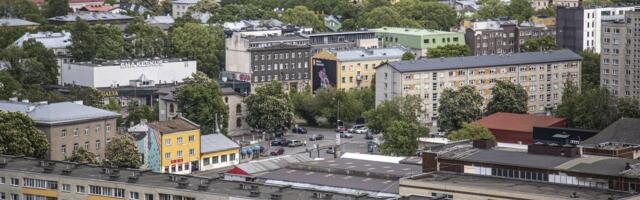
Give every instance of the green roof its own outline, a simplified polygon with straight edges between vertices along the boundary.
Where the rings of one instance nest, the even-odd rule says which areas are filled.
[[[451,32],[435,30],[427,29],[406,28],[398,27],[381,27],[383,28],[374,29],[370,29],[373,31],[377,33],[388,33],[401,34],[419,36],[426,35],[430,35],[449,34],[454,33],[456,32]]]

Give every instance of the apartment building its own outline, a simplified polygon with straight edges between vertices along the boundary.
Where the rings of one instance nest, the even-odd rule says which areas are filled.
[[[465,45],[464,37],[464,33],[422,29],[394,27],[383,27],[378,29],[372,29],[378,39],[384,43],[384,47],[402,46],[410,49],[418,58],[422,57],[426,57],[429,48],[434,48],[451,44]]]
[[[539,39],[548,36],[555,38],[555,27],[551,26],[547,26],[541,23],[525,22],[518,24],[517,20],[503,19],[498,19],[494,20],[478,21],[467,20],[462,23],[462,28],[466,28],[465,33],[465,41],[472,51],[473,55],[482,55],[503,54],[521,52],[524,45],[528,40]]]
[[[382,45],[380,45],[373,31],[364,30],[360,31],[329,32],[320,33],[302,34],[303,37],[309,38],[309,42],[311,46],[311,50],[312,56],[324,50],[346,50],[351,49],[356,47],[363,48],[377,48]]]
[[[531,7],[536,11],[550,7],[548,6],[563,7],[577,7],[581,4],[579,0],[533,0],[531,3]]]
[[[640,54],[638,44],[640,44],[638,33],[640,32],[637,27],[640,23],[640,12],[627,12],[624,20],[613,22],[603,23],[602,34],[601,64],[600,84],[610,90],[613,95],[621,97],[640,98],[640,71],[638,68],[640,61],[638,57]]]
[[[243,73],[251,77],[250,79],[252,88],[256,88],[275,80],[283,83],[284,91],[295,90],[302,90],[309,84],[310,80],[311,68],[309,67],[310,55],[310,50],[309,39],[298,35],[277,35],[259,36],[245,35],[241,33],[234,33],[232,37],[226,39],[226,71]]]
[[[558,45],[563,48],[567,48],[575,52],[580,52],[584,50],[589,50],[597,53],[601,53],[602,47],[602,21],[614,21],[624,19],[625,12],[635,10],[639,6],[596,7],[592,6],[590,7],[558,7],[556,16],[557,24],[557,28],[556,41]]]
[[[528,93],[529,113],[544,113],[550,109],[555,108],[560,101],[565,82],[573,81],[576,85],[580,85],[580,71],[582,57],[569,50],[556,50],[558,51],[517,53],[505,55],[474,56],[390,62],[381,65],[376,68],[376,88],[375,101],[377,105],[396,96],[417,95],[423,99],[423,108],[426,112],[422,116],[423,123],[431,123],[437,119],[438,99],[443,90],[448,88],[455,89],[464,85],[473,85],[485,99],[485,104],[490,99],[492,86],[499,80],[508,81],[521,85]]]
[[[246,177],[245,181],[227,180],[198,176],[168,174],[132,169],[124,169],[104,168],[94,165],[85,165],[67,162],[58,162],[11,156],[0,156],[0,198],[11,200],[39,200],[43,199],[50,200],[66,199],[81,200],[113,200],[117,199],[140,200],[220,200],[224,199],[245,200],[262,199],[299,200],[297,199],[366,200],[385,199],[356,194],[350,194],[316,190],[316,189],[274,185],[253,181],[256,178]]]
[[[358,49],[339,51],[323,51],[317,54],[312,58],[313,78],[313,90],[332,87],[344,91],[354,89],[370,88],[375,72],[375,67],[386,62],[397,61],[401,60],[402,56],[407,50],[400,48],[381,48],[379,49]]]
[[[200,157],[200,149],[201,145],[200,136],[200,126],[180,116],[172,120],[157,122],[148,124],[148,135],[154,135],[146,140],[150,143],[156,143],[151,145],[156,147],[159,152],[152,152],[148,155],[160,155],[158,156],[149,156],[149,158],[155,158],[159,160],[145,159],[149,163],[153,163],[157,165],[150,165],[149,169],[158,172],[181,174],[188,174],[198,169]]]
[[[172,8],[172,17],[175,19],[182,17],[188,12],[190,7],[194,6],[198,1],[196,0],[175,0],[171,2]]]
[[[121,115],[110,111],[83,105],[81,101],[75,102],[66,102],[52,103],[42,102],[36,103],[5,101],[0,101],[0,110],[7,112],[20,112],[25,114],[31,118],[36,124],[37,128],[41,130],[45,135],[49,143],[49,151],[46,159],[57,160],[63,160],[72,155],[73,151],[82,148],[97,155],[97,160],[104,158],[104,151],[111,138],[116,136],[116,119]]]

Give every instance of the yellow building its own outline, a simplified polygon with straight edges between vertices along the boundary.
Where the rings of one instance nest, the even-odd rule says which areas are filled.
[[[372,79],[375,73],[375,67],[385,62],[396,61],[401,60],[402,56],[407,50],[400,48],[381,48],[377,49],[359,49],[339,51],[329,50],[322,51],[316,54],[312,59],[312,70],[313,90],[332,87],[345,91],[353,89],[361,89],[370,87],[372,83]]]
[[[200,137],[201,139],[200,126],[182,117],[177,118],[172,120],[153,123],[149,124],[149,130],[158,133],[155,135],[160,135],[160,148],[159,153],[162,172],[168,173],[185,174],[191,173],[192,169],[197,169],[199,165],[200,155]]]
[[[555,26],[556,24],[556,18],[554,17],[538,15],[539,16],[534,16],[530,17],[530,21],[533,23],[538,24],[543,24],[546,26]]]

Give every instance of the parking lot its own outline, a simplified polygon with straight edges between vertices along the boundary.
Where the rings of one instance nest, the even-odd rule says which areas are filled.
[[[306,141],[306,146],[292,147],[283,147],[285,151],[284,154],[287,155],[303,153],[308,153],[307,149],[313,149],[316,144],[320,146],[320,158],[332,158],[334,154],[328,154],[326,151],[326,147],[335,146],[337,133],[332,129],[327,129],[304,127],[308,130],[306,134],[300,134],[289,132],[285,134],[284,138],[288,140],[298,140],[303,142]],[[367,144],[369,140],[365,140],[365,134],[358,134],[352,133],[354,138],[340,138],[340,141],[342,152],[347,152],[368,153],[367,148]],[[324,136],[324,139],[316,141],[310,141],[310,137],[315,134],[320,134]],[[264,146],[268,153],[280,147],[278,146],[271,146],[270,142]],[[318,152],[314,149],[310,155],[314,158],[318,156]]]

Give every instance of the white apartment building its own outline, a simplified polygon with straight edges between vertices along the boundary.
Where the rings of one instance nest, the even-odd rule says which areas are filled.
[[[195,5],[198,1],[199,0],[174,0],[176,1],[172,1],[172,17],[175,19],[182,17],[186,14],[189,8]]]
[[[442,91],[448,88],[455,89],[464,85],[473,85],[485,99],[486,104],[491,97],[491,89],[498,80],[509,81],[521,85],[528,93],[529,113],[544,113],[549,109],[555,108],[560,101],[565,81],[570,80],[579,86],[580,80],[581,57],[569,50],[557,50],[559,51],[518,53],[505,55],[496,55],[457,57],[408,61],[389,62],[376,67],[376,88],[375,101],[377,105],[396,96],[417,95],[423,99],[423,105],[424,113],[421,120],[425,124],[432,123],[437,119],[438,99]]]
[[[174,83],[181,83],[184,79],[189,77],[196,72],[197,67],[196,61],[191,61],[179,59],[146,59],[142,60],[112,60],[100,62],[89,62],[69,63],[62,66],[62,83],[85,86],[95,88],[115,88],[124,86],[137,87],[142,87],[153,86],[157,84]]]

